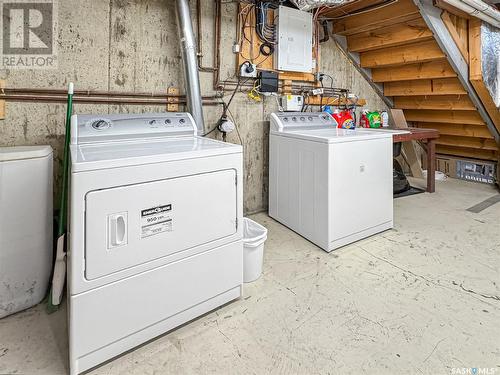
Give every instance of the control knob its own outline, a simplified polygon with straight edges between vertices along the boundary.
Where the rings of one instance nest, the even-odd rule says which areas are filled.
[[[105,130],[109,128],[110,126],[110,122],[104,119],[100,119],[93,122],[92,122],[91,126],[96,130]]]

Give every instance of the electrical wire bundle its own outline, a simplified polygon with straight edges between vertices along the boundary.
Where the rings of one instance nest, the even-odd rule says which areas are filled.
[[[274,23],[274,17],[271,18],[270,15],[279,5],[279,3],[268,1],[256,1],[255,10],[255,29],[258,36],[264,44],[267,44],[273,46],[277,43],[277,33],[276,26]],[[274,47],[271,48],[274,50]]]

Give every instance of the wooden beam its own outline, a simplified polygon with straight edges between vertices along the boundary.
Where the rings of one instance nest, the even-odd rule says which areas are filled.
[[[482,68],[481,64],[482,60],[481,49],[481,20],[477,19],[474,19],[469,22],[469,46],[470,50],[469,65],[469,76],[470,80],[482,80]]]
[[[467,95],[442,95],[438,96],[434,95],[435,96],[398,96],[394,98],[394,105],[396,108],[407,109],[424,109],[447,110],[477,110],[474,106]]]
[[[420,122],[413,124],[420,128],[435,129],[439,131],[441,135],[447,135],[467,137],[474,137],[479,138],[494,139],[489,130],[485,125],[454,124],[444,123],[431,123]]]
[[[361,66],[365,68],[372,68],[381,67],[403,65],[441,60],[446,57],[438,45],[434,40],[424,42],[416,43],[403,46],[399,46],[374,50],[360,53],[360,58]]]
[[[498,131],[500,131],[500,110],[495,104],[488,89],[486,87],[483,80],[471,80],[471,82],[479,97],[480,97],[483,104],[491,119]]]
[[[441,154],[455,156],[459,156],[467,158],[471,158],[498,161],[498,153],[494,151],[488,150],[481,150],[472,148],[468,148],[448,146],[438,144],[436,147],[436,153]]]
[[[468,48],[467,27],[467,20],[465,20],[465,24],[456,16],[451,14],[446,11],[442,12],[441,17],[452,38],[459,49],[462,55],[467,62],[469,59]]]
[[[363,52],[375,49],[399,46],[415,42],[427,41],[433,39],[432,31],[430,31],[422,18],[419,18],[405,22],[393,25],[374,30],[352,35],[347,38],[348,47],[351,52]]]
[[[315,74],[310,73],[292,72],[281,72],[280,70],[279,75],[279,79],[282,80],[300,81],[309,82],[313,82],[317,79],[315,79]],[[274,71],[276,70],[270,68],[268,69],[259,69],[261,68],[257,69],[260,70]]]
[[[341,98],[340,101],[338,97],[323,97],[323,99],[322,100],[320,96],[311,96],[306,98],[306,104],[313,105],[318,105],[322,104],[324,106],[328,105],[335,106],[342,106],[346,105],[346,101],[345,98]],[[361,106],[365,106],[367,102],[366,99],[358,99],[358,100],[355,105]],[[348,105],[353,105],[354,103],[352,100],[348,99],[347,102]]]
[[[458,9],[445,2],[444,0],[434,0],[434,4],[435,6],[447,11],[452,14],[459,16],[466,19],[470,19],[471,18],[469,14]]]
[[[429,79],[388,82],[384,83],[384,94],[387,96],[403,96],[426,95],[444,95],[449,94],[456,95],[467,94],[467,93],[457,78],[445,78],[441,79]]]
[[[421,110],[409,109],[404,111],[407,121],[422,122],[444,123],[467,124],[485,125],[485,123],[479,114],[475,111],[463,111],[441,110]]]
[[[452,136],[444,135],[439,137],[436,141],[437,144],[446,146],[461,147],[472,148],[477,149],[494,151],[498,151],[498,147],[495,140],[490,139],[474,138],[470,137]]]
[[[168,104],[167,105],[167,111],[170,112],[178,112],[179,110],[179,105],[178,103],[179,101],[177,97],[173,97],[169,96],[167,99]],[[176,87],[168,87],[167,92],[168,95],[179,95],[179,89]]]
[[[456,74],[446,60],[442,58],[442,60],[430,62],[406,65],[400,67],[380,68],[375,68],[371,70],[372,74],[372,78],[374,82],[385,82],[400,81],[420,79],[447,78],[456,77]]]
[[[293,81],[291,80],[285,80],[283,81],[282,94],[287,95],[292,94],[292,87]]]
[[[366,12],[361,14],[349,16],[333,22],[333,33],[341,35],[351,35],[357,33],[368,31],[399,22],[404,22],[416,18],[419,14],[418,9],[411,0],[400,0],[390,5],[377,9]]]
[[[345,16],[354,13],[352,12],[363,11],[367,9],[367,8],[374,7],[385,2],[387,0],[355,0],[345,4],[333,7],[321,15],[331,19]]]

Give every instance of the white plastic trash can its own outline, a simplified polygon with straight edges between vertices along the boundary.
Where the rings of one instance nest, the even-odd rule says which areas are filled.
[[[243,222],[243,242],[244,246],[243,267],[244,267],[243,274],[243,279],[245,283],[248,283],[257,280],[260,276],[262,272],[263,260],[264,244],[267,238],[267,229],[253,220],[244,217]]]

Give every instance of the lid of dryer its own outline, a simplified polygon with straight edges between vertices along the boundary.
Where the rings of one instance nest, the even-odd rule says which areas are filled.
[[[100,115],[76,115],[72,117],[72,143],[70,147],[72,168],[72,172],[112,168],[162,162],[227,154],[242,153],[241,146],[196,136],[196,127],[193,119],[189,113],[164,113],[160,114],[138,114]]]
[[[44,145],[42,146],[24,146],[4,147],[0,147],[0,162],[30,159],[46,157],[52,153],[52,146]]]
[[[75,145],[70,146],[71,153],[72,171],[74,172],[103,169],[163,162],[228,154],[242,153],[242,147],[238,145],[226,143],[210,139],[199,137],[167,137],[169,138],[132,141],[112,142]]]

